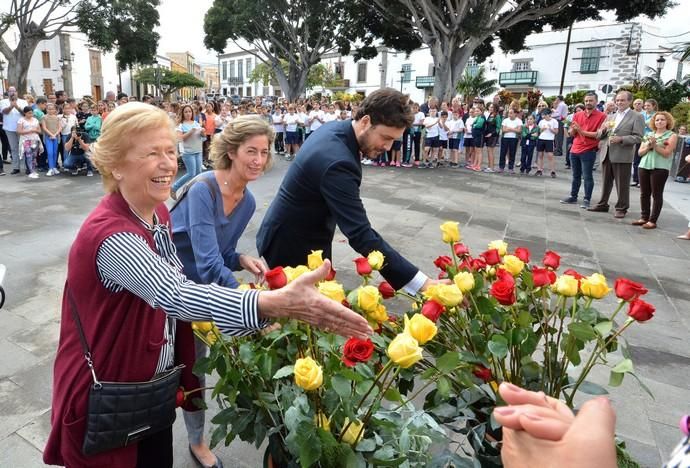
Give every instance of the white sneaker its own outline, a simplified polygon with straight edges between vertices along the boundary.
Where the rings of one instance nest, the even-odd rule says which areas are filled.
[[[94,175],[93,171],[88,171],[86,175],[88,177],[92,177]]]
[[[37,172],[33,172],[28,175],[28,178],[34,179],[38,179],[39,178],[39,174]]]

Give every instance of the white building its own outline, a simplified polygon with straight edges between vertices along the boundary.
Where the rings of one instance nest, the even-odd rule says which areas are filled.
[[[257,63],[257,58],[251,53],[234,46],[226,52],[219,55],[220,93],[224,96],[228,96],[237,95],[243,97],[264,96],[273,95],[282,96],[276,83],[269,83],[265,85],[262,83],[249,83],[249,77]]]

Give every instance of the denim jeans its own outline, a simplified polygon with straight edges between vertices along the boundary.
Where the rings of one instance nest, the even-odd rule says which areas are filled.
[[[87,168],[87,171],[92,171],[93,169],[90,161],[86,154],[76,155],[70,153],[67,158],[64,162],[64,169],[74,170],[78,169],[81,165],[85,164]]]
[[[64,167],[69,158],[71,152],[66,149],[66,144],[69,140],[71,138],[71,134],[66,134],[68,135],[61,135],[62,145],[62,163],[63,167]]]
[[[56,169],[57,165],[57,158],[58,138],[50,138],[47,134],[44,138],[44,143],[46,150],[47,157],[49,169]]]
[[[9,143],[10,150],[12,158],[12,166],[13,170],[20,170],[20,159],[19,136],[16,131],[11,131],[5,130],[6,135],[8,139]]]
[[[576,198],[578,197],[582,179],[584,179],[584,200],[591,200],[592,193],[594,188],[593,169],[594,163],[596,159],[597,150],[592,150],[581,153],[570,153],[570,158],[572,170],[572,174],[571,197]]]
[[[173,184],[172,188],[175,192],[187,182],[197,175],[201,173],[202,169],[202,153],[194,153],[182,154],[182,158],[186,169],[185,175],[181,177]]]

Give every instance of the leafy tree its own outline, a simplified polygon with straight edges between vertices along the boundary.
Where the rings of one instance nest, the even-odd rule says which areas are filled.
[[[470,0],[373,0],[361,8],[359,20],[368,31],[364,43],[370,43],[371,36],[381,38],[386,45],[409,52],[422,44],[427,44],[434,61],[435,77],[434,95],[444,99],[450,99],[454,86],[458,82],[469,59],[474,56],[480,64],[494,52],[492,44],[496,39],[505,53],[524,49],[525,39],[531,32],[541,32],[547,24],[556,29],[564,29],[574,22],[590,19],[599,19],[601,11],[614,10],[619,21],[626,21],[643,14],[652,18],[663,15],[667,8],[674,5],[672,0],[579,0],[575,3],[571,0],[496,0],[492,1]]]
[[[584,103],[584,98],[588,91],[589,90],[578,90],[571,93],[566,94],[564,97],[564,102],[569,105],[573,106],[579,103]]]
[[[675,122],[675,126],[676,130],[679,126],[683,125],[687,126],[690,122],[690,103],[686,102],[682,102],[675,105],[670,111],[674,118]]]
[[[476,73],[466,70],[456,85],[457,91],[463,95],[467,104],[475,97],[482,97],[492,93],[498,89],[496,86],[497,80],[493,79],[487,79],[485,73],[485,67],[480,67]]]
[[[170,96],[176,92],[184,88],[205,88],[205,82],[198,79],[192,74],[163,69],[149,67],[141,70],[135,77],[136,80],[144,84],[149,84],[158,87],[165,100],[169,100]]]
[[[337,81],[333,72],[323,64],[319,63],[314,65],[309,69],[305,86],[308,90],[318,87],[328,88],[334,85]],[[248,77],[250,83],[258,83],[265,86],[269,83],[277,79],[276,74],[270,65],[265,63],[261,63],[256,65]],[[281,66],[287,75],[288,72],[288,63],[285,61],[281,61]]]
[[[669,111],[681,101],[690,97],[690,80],[686,80],[682,82],[671,80],[665,83],[659,79],[657,73],[640,79],[640,87],[645,93],[646,99],[655,99],[658,103],[659,109]]]
[[[205,35],[204,42],[207,47],[222,54],[229,39],[240,46],[242,38],[251,44],[250,48],[245,49],[270,67],[288,100],[294,100],[306,90],[310,68],[320,62],[322,54],[338,50],[342,54],[349,54],[351,40],[356,39],[359,30],[349,10],[356,0],[268,0],[261,2],[253,0],[216,0],[206,14],[204,25]],[[287,62],[287,69],[282,65]]]
[[[110,51],[117,48],[117,58],[121,68],[140,62],[151,62],[155,54],[159,36],[153,29],[160,23],[157,9],[160,0],[12,0],[8,13],[0,13],[0,53],[6,57],[8,64],[8,78],[11,84],[17,88],[20,93],[26,92],[26,79],[31,58],[40,41],[54,38],[59,34],[80,30],[86,33],[91,43],[106,51]],[[14,25],[19,39],[16,48],[12,49],[3,37]]]

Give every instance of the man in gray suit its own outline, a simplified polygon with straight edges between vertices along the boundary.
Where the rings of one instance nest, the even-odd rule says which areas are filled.
[[[598,131],[598,137],[605,140],[605,144],[602,150],[602,189],[600,201],[588,210],[595,212],[608,212],[609,208],[608,202],[615,181],[617,193],[614,218],[624,218],[629,208],[629,183],[636,147],[641,141],[645,125],[643,116],[631,109],[633,97],[629,91],[620,91],[616,96],[615,101],[617,108],[617,112],[609,117]]]

